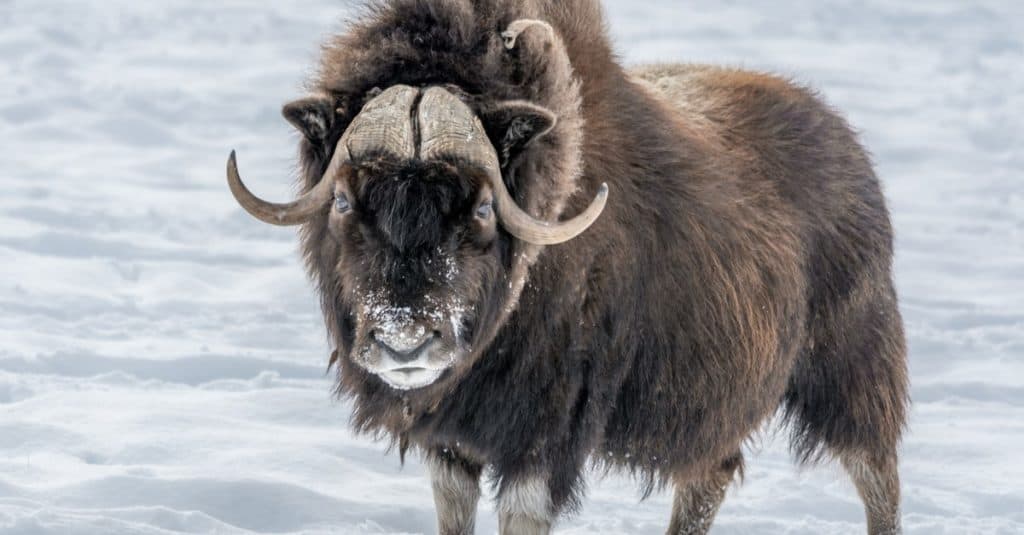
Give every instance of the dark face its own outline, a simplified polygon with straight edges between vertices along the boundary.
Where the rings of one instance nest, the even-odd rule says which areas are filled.
[[[423,388],[438,381],[448,370],[464,365],[481,348],[473,347],[480,322],[493,314],[492,307],[506,282],[508,240],[499,237],[491,190],[485,178],[443,162],[415,162],[400,164],[383,160],[355,165],[335,182],[335,200],[328,219],[329,233],[340,245],[340,257],[335,273],[341,282],[341,303],[349,311],[348,332],[342,335],[351,342],[348,359],[398,390]]]
[[[236,199],[252,216],[274,225],[325,224],[328,242],[317,248],[321,283],[337,323],[341,356],[397,390],[425,388],[470,367],[512,309],[526,272],[517,268],[519,281],[511,281],[513,240],[535,245],[561,244],[580,234],[599,217],[608,196],[604,185],[587,210],[568,221],[539,221],[519,207],[502,178],[499,153],[508,161],[520,149],[550,130],[555,120],[551,113],[530,103],[512,102],[492,107],[485,122],[455,93],[441,87],[416,88],[400,85],[372,93],[335,144],[333,156],[319,182],[291,204],[272,204],[253,195],[241,182],[233,152],[228,165],[228,183]],[[285,106],[285,115],[315,144],[323,143],[335,120],[333,100],[317,96]],[[328,217],[323,219],[324,206],[329,204]]]

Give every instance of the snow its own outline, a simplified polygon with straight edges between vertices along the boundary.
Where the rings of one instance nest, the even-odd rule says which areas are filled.
[[[402,468],[385,446],[347,431],[348,404],[332,400],[325,368],[329,353],[315,297],[303,274],[294,233],[254,222],[234,204],[223,178],[228,150],[239,149],[242,171],[257,194],[282,201],[291,197],[296,135],[278,113],[282,103],[303,94],[301,85],[327,33],[337,30],[350,4],[326,0],[289,3],[244,1],[0,1],[0,376],[0,532],[17,534],[168,533],[433,533],[433,508],[424,468],[413,458]],[[781,3],[654,0],[643,2],[606,1],[618,50],[628,62],[681,60],[718,63],[777,71],[819,88],[858,127],[876,158],[897,227],[897,277],[910,343],[914,407],[902,454],[905,529],[912,534],[1024,533],[1024,203],[1024,4],[1013,0],[894,2],[875,0],[794,1]],[[730,490],[714,533],[863,533],[862,509],[851,484],[836,465],[800,470],[791,465],[782,433],[767,433],[749,449],[747,482]],[[559,534],[662,533],[671,501],[664,493],[643,502],[629,479],[615,476],[594,479],[583,512],[559,523]],[[479,511],[479,533],[495,533],[494,505],[485,498]]]

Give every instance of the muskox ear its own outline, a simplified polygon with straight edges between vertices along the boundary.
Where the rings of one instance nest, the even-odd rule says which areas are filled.
[[[330,132],[336,116],[335,105],[334,101],[328,96],[312,96],[294,101],[285,105],[282,110],[282,114],[286,120],[298,129],[311,143],[322,143]]]
[[[557,119],[553,112],[541,106],[524,101],[506,101],[486,108],[481,113],[481,118],[489,137],[496,148],[503,168],[516,159],[530,144],[547,134],[555,126]]]

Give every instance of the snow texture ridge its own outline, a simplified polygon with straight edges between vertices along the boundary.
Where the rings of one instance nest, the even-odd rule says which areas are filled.
[[[241,150],[251,187],[265,199],[291,198],[297,136],[279,114],[281,104],[298,96],[324,36],[339,29],[351,4],[335,0],[290,3],[259,1],[0,0],[0,396],[0,533],[35,534],[307,533],[434,533],[434,512],[425,469],[413,458],[404,468],[382,445],[349,433],[347,403],[333,401],[325,369],[329,353],[315,295],[302,270],[295,233],[252,221],[232,200],[222,174],[229,149]],[[1013,0],[894,2],[883,0],[803,0],[781,3],[654,0],[645,2],[605,1],[617,48],[629,63],[660,61],[708,62],[774,71],[817,88],[860,129],[884,183],[897,230],[897,280],[909,337],[914,406],[902,456],[905,527],[909,534],[1024,533],[1024,229],[1024,3]],[[769,433],[750,450],[746,484],[731,488],[713,533],[864,533],[863,512],[855,491],[838,466],[794,469],[783,438]],[[593,479],[584,510],[556,526],[559,534],[657,534],[669,522],[670,496],[661,493],[642,503],[632,481],[615,476]],[[494,505],[485,496],[476,522],[480,533],[496,532]]]

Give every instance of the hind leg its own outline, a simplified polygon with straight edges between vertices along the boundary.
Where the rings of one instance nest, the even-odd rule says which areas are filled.
[[[708,532],[721,504],[725,497],[727,488],[742,465],[742,455],[738,454],[725,460],[714,470],[702,478],[692,481],[677,481],[675,489],[671,521],[667,535],[700,535]]]
[[[844,304],[821,308],[813,334],[814,344],[798,362],[791,378],[785,401],[786,414],[793,426],[793,447],[802,461],[813,460],[827,453],[840,460],[850,475],[865,505],[869,533],[875,535],[900,533],[899,505],[900,495],[897,468],[897,451],[906,416],[908,393],[906,354],[900,317],[892,288],[859,288]]]
[[[894,455],[892,459],[879,461],[864,458],[862,455],[838,453],[841,462],[853,481],[865,506],[869,535],[896,535],[901,532],[899,507],[900,499],[899,479]]]

